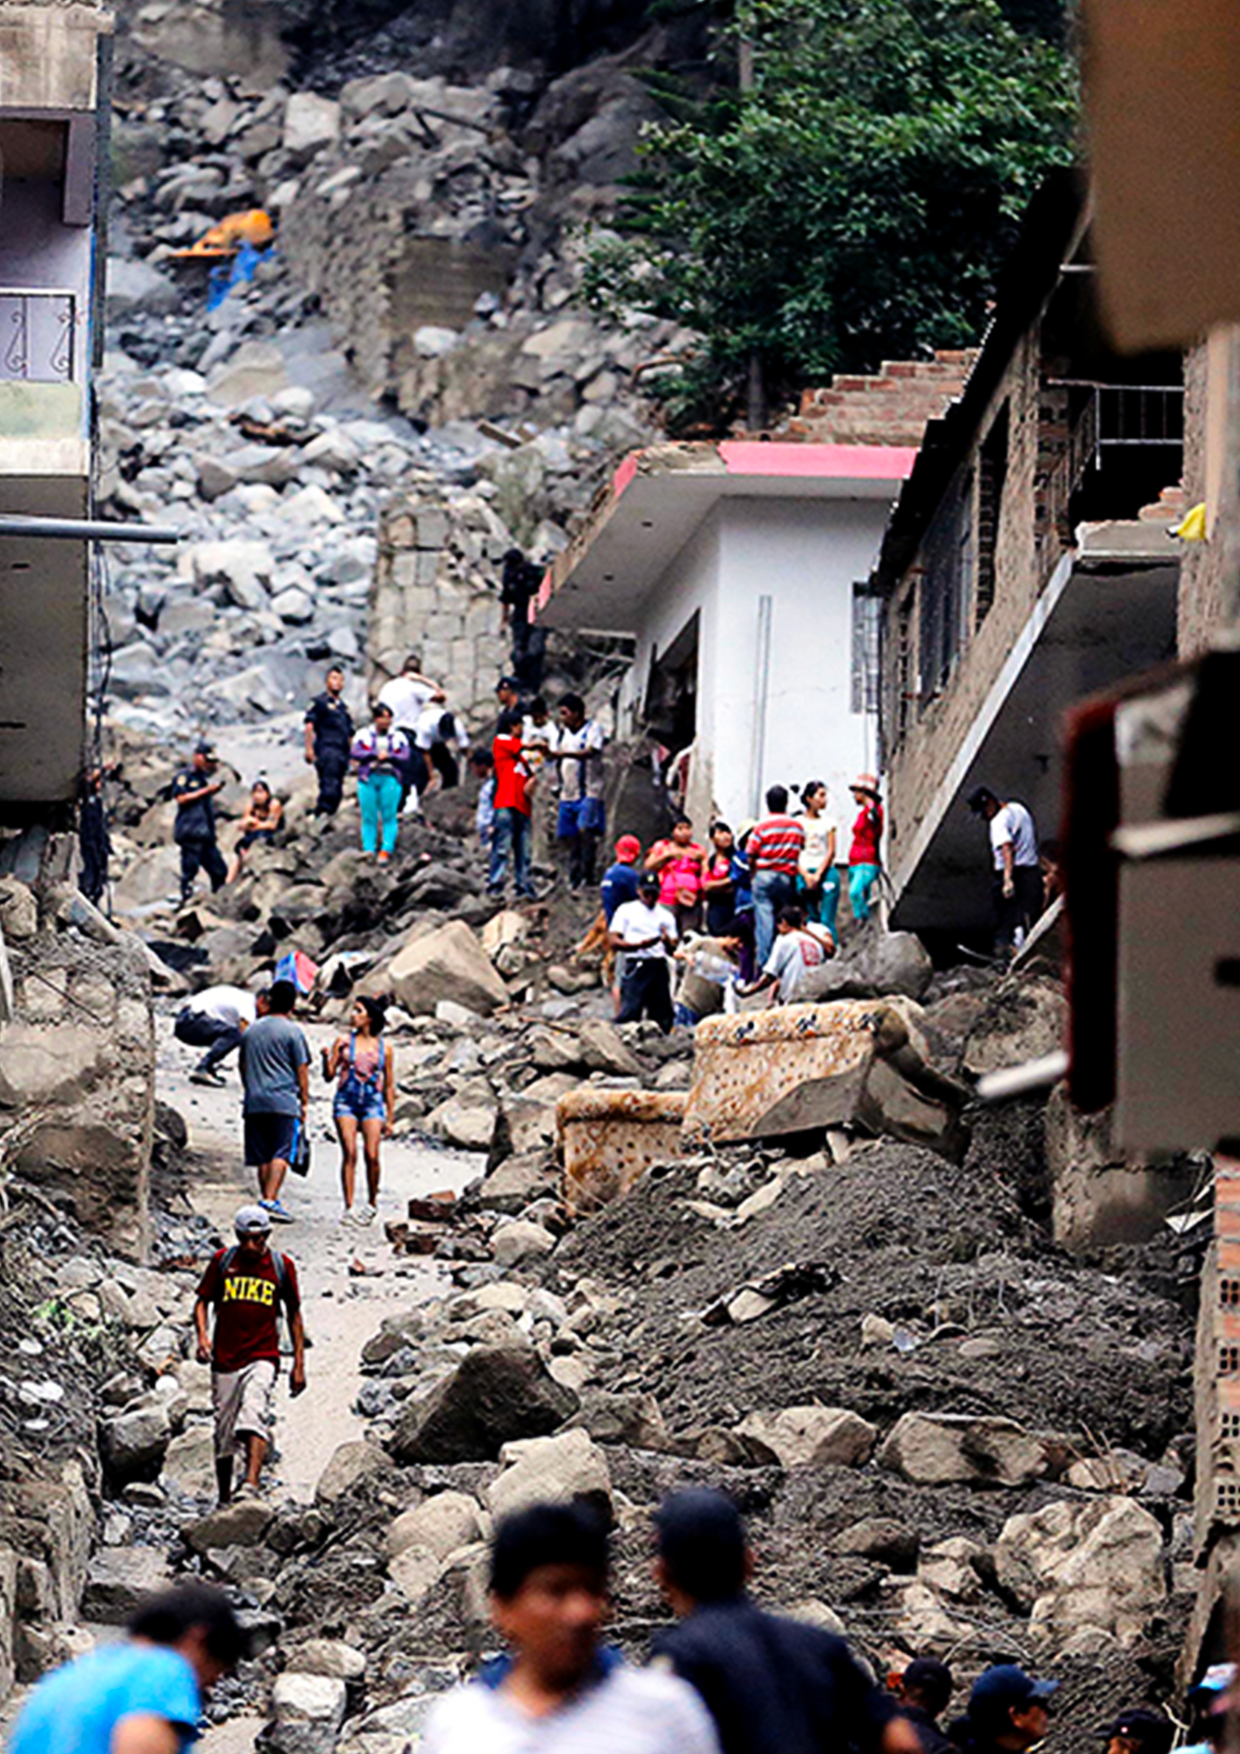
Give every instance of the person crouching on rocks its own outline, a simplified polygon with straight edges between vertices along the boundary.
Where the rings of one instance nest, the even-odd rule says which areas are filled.
[[[395,1063],[382,1037],[385,1017],[384,1003],[375,997],[362,996],[352,1005],[350,1034],[341,1034],[323,1053],[324,1076],[339,1081],[333,1104],[333,1116],[341,1148],[341,1177],[344,1206],[342,1224],[370,1224],[376,1216],[380,1179],[380,1140],[391,1134],[395,1092]],[[354,1203],[359,1131],[362,1139],[367,1182],[367,1202],[355,1211]]]
[[[283,804],[273,793],[265,780],[259,779],[253,785],[241,819],[241,834],[236,844],[226,877],[226,884],[230,885],[236,882],[241,874],[246,854],[253,845],[261,843],[272,844],[283,822]]]
[[[362,852],[375,855],[380,863],[388,863],[396,846],[403,793],[402,774],[413,756],[409,741],[403,731],[393,729],[392,709],[380,702],[373,708],[373,722],[356,737],[351,748],[350,759],[357,772],[357,790],[361,819]]]

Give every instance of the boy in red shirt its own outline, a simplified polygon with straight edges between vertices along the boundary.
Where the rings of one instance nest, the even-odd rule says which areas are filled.
[[[519,709],[509,708],[501,714],[493,744],[495,779],[494,815],[487,889],[489,896],[502,897],[506,884],[509,856],[511,852],[517,897],[533,899],[536,893],[529,873],[531,808],[529,771],[525,762],[522,738],[522,715]]]
[[[804,827],[787,813],[788,793],[785,787],[776,785],[766,792],[767,815],[750,831],[745,850],[752,877],[755,921],[756,957],[759,968],[765,966],[774,941],[779,910],[794,902],[799,859],[805,843]]]
[[[286,1309],[293,1348],[290,1394],[297,1397],[305,1388],[305,1338],[296,1268],[290,1258],[273,1254],[268,1245],[271,1219],[262,1206],[244,1206],[235,1215],[236,1246],[215,1252],[198,1287],[194,1313],[198,1361],[212,1364],[216,1470],[221,1505],[231,1499],[235,1448],[244,1448],[246,1466],[239,1496],[255,1496],[271,1430],[271,1399],[279,1364],[278,1310],[281,1302]],[[208,1309],[215,1308],[214,1341],[209,1334]]]

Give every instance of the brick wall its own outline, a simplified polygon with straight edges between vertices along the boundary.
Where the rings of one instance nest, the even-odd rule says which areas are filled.
[[[1045,482],[1061,451],[1061,423],[1052,418],[1042,431],[1043,395],[1039,381],[1039,341],[1036,331],[1021,342],[980,423],[976,440],[959,473],[976,526],[979,486],[978,453],[1006,403],[1009,435],[1006,471],[995,536],[993,603],[978,623],[975,564],[973,568],[973,597],[965,613],[966,636],[946,689],[935,699],[908,702],[908,735],[885,752],[889,791],[890,858],[898,881],[903,850],[908,846],[1036,601],[1054,558],[1044,542],[1040,554],[1036,534],[1047,522],[1043,506]],[[919,555],[886,606],[884,687],[889,719],[900,684],[897,674],[897,628],[902,612],[908,617],[913,691],[918,687],[923,556]]]
[[[837,375],[828,387],[803,391],[799,412],[778,436],[810,443],[920,445],[927,421],[941,416],[950,402],[960,395],[978,350],[943,350],[927,361],[885,362],[874,376]]]

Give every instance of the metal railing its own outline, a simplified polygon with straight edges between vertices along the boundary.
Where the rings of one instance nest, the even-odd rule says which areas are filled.
[[[71,290],[0,287],[0,381],[21,381],[37,383],[71,383],[74,378],[76,323],[76,296]]]

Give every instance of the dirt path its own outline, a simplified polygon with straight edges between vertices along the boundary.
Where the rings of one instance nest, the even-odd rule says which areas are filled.
[[[311,1125],[314,1165],[307,1181],[290,1176],[282,1197],[297,1221],[273,1231],[274,1245],[292,1256],[300,1274],[308,1339],[307,1392],[292,1402],[282,1382],[276,1393],[276,1440],[281,1456],[271,1488],[273,1498],[310,1501],[319,1476],[338,1445],[362,1435],[364,1421],[351,1410],[362,1380],[358,1367],[360,1349],[387,1316],[437,1296],[448,1280],[436,1263],[395,1258],[383,1235],[383,1221],[405,1216],[408,1198],[446,1188],[458,1191],[482,1172],[482,1156],[399,1141],[385,1141],[378,1220],[366,1229],[341,1227],[337,1147],[330,1117],[330,1093],[318,1069],[318,1049],[334,1032],[326,1027],[307,1027],[313,1051]],[[184,1114],[194,1151],[208,1154],[221,1171],[191,1188],[192,1202],[229,1237],[235,1207],[256,1195],[253,1180],[240,1163],[240,1093],[234,1058],[224,1066],[228,1084],[220,1090],[191,1085],[188,1075],[199,1054],[172,1039],[170,1015],[159,1019],[158,1088],[160,1097]],[[380,1276],[352,1276],[350,1265],[379,1270]]]

